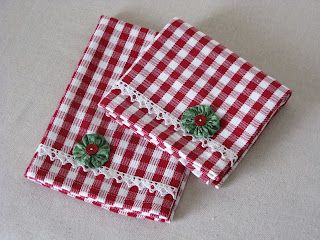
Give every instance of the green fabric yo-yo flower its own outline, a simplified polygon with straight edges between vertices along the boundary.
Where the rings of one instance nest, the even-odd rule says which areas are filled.
[[[78,161],[83,165],[89,168],[97,168],[103,166],[107,161],[109,157],[110,150],[110,146],[109,144],[104,137],[104,136],[97,134],[86,134],[79,143],[75,144],[75,145],[72,152],[73,154],[74,159]]]
[[[186,110],[182,115],[181,121],[181,125],[186,132],[196,138],[208,138],[212,136],[219,130],[220,126],[220,122],[219,118],[215,113],[210,106],[206,105],[196,105],[198,106],[191,107]]]

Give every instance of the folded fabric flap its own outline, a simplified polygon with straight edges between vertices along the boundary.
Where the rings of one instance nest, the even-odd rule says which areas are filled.
[[[89,168],[83,165],[76,161],[72,155],[45,145],[40,143],[36,151],[37,157],[48,156],[51,161],[59,160],[63,165],[69,163],[71,164],[73,168],[82,168],[82,171],[88,172],[94,176],[103,175],[105,179],[114,179],[118,183],[126,183],[128,187],[136,186],[139,190],[146,189],[152,193],[157,192],[162,196],[170,194],[175,200],[177,196],[178,188],[170,185],[148,179],[148,177],[144,178],[136,176],[132,174],[125,173],[110,167],[104,166],[97,168]]]
[[[100,102],[100,106],[113,113],[114,117],[120,119],[151,142],[177,157],[186,166],[204,181],[218,187],[237,162],[251,146],[271,118],[288,99],[292,92],[286,87],[191,25],[176,18],[167,24],[144,53],[140,55],[132,66],[113,86],[113,90],[104,96]]]
[[[100,104],[106,109],[109,115],[119,122],[124,124],[147,139],[151,142],[179,159],[187,159],[190,164],[198,171],[206,174],[213,181],[232,159],[227,157],[223,157],[221,152],[210,149],[212,148],[203,147],[201,142],[196,142],[190,141],[192,137],[184,135],[183,131],[178,131],[171,125],[161,124],[162,120],[158,120],[151,114],[149,114],[147,108],[141,108],[137,102],[131,102],[129,97],[123,95],[120,90],[112,90],[104,99]],[[120,115],[120,119],[116,117]]]
[[[174,209],[163,207],[159,203],[165,202],[167,203],[172,202],[172,196],[170,195],[161,196],[157,194],[153,194],[146,188],[136,190],[122,181],[115,183],[114,178],[108,178],[101,175],[96,176],[92,171],[85,171],[81,168],[70,167],[70,164],[64,164],[60,161],[54,160],[52,166],[48,169],[44,166],[43,161],[51,161],[48,156],[43,156],[41,157],[36,157],[25,174],[28,179],[54,190],[64,193],[70,196],[104,208],[111,211],[139,218],[147,218],[160,221],[170,221],[171,216]],[[51,168],[60,169],[65,169],[68,173],[67,180],[62,172],[54,172]],[[85,181],[77,183],[76,181],[80,175]],[[180,196],[182,189],[178,188],[178,196]],[[59,183],[58,179],[65,179],[62,183]],[[115,191],[118,187],[122,190],[119,192]],[[148,198],[144,200],[144,195],[148,196]],[[45,171],[47,174],[41,176]],[[133,196],[132,192],[136,192]]]

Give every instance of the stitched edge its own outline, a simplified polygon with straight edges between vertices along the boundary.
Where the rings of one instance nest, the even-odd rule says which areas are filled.
[[[205,139],[201,139],[195,138],[191,135],[185,132],[185,131],[181,126],[180,120],[164,110],[135,89],[123,82],[117,81],[112,87],[110,91],[117,89],[120,90],[122,95],[130,97],[131,102],[137,102],[140,108],[146,108],[149,114],[155,114],[157,120],[164,120],[165,125],[173,125],[176,131],[181,131],[184,136],[191,136],[193,142],[200,141],[203,148],[208,147],[222,154],[222,159],[227,159],[231,161],[231,167],[236,162],[238,158],[237,154],[220,143],[214,140],[209,138]]]
[[[36,151],[39,157],[44,156],[49,156],[51,161],[59,160],[63,164],[70,163],[73,168],[81,167],[85,172],[92,172],[96,176],[102,174],[108,179],[113,178],[119,183],[123,183],[123,182],[127,184],[129,188],[133,186],[137,186],[139,190],[146,188],[152,193],[157,192],[162,196],[169,194],[175,199],[177,195],[178,189],[169,185],[153,181],[121,172],[104,166],[100,168],[95,169],[87,168],[76,161],[74,159],[72,155],[43,144],[40,144]]]

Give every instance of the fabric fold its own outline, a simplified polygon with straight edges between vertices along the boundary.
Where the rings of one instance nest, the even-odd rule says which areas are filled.
[[[186,183],[189,171],[171,155],[160,149],[126,127],[119,124],[106,115],[103,109],[99,108],[98,104],[105,91],[112,88],[114,83],[133,63],[136,58],[143,52],[156,36],[156,32],[116,19],[102,16],[58,107],[25,173],[25,177],[35,182],[73,197],[93,204],[113,212],[137,218],[143,218],[170,223]],[[104,148],[99,157],[99,146]],[[86,135],[86,140],[79,144]],[[73,151],[77,144],[77,150]],[[76,158],[73,152],[77,153]],[[87,158],[81,161],[82,157]]]
[[[100,106],[105,109],[107,114],[141,135],[147,140],[176,157],[184,165],[205,183],[218,187],[222,184],[232,169],[234,169],[271,119],[287,101],[292,91],[279,82],[194,27],[180,19],[176,18],[170,21],[124,75],[114,84],[112,89],[101,99]],[[210,108],[217,118],[219,128],[214,131],[205,127],[216,127],[206,123],[207,119],[204,115],[193,113],[195,119],[186,119],[190,124],[187,129],[182,123],[182,115],[198,106],[205,106]],[[197,135],[199,131],[206,136],[202,138]]]

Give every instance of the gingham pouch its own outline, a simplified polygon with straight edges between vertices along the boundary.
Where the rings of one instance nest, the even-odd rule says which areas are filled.
[[[110,115],[144,137],[149,141],[176,157],[197,176],[206,183],[219,187],[229,173],[238,163],[274,115],[287,101],[291,94],[291,90],[249,63],[205,34],[179,19],[175,18],[167,24],[144,53],[139,57],[128,71],[117,82],[109,93],[105,95],[100,104]],[[220,129],[212,136],[203,138],[195,136],[196,132],[189,133],[183,125],[183,119],[184,113],[192,111],[199,106],[209,106],[220,120]],[[199,120],[195,119],[190,122],[194,123]]]
[[[106,116],[104,110],[97,106],[105,90],[111,87],[116,79],[131,66],[139,54],[149,45],[156,35],[154,31],[127,23],[113,18],[101,17],[94,33],[55,113],[36,152],[25,173],[26,178],[76,198],[96,205],[108,210],[133,217],[149,219],[166,222],[170,221],[186,183],[189,171],[171,155],[161,150],[124,126],[120,125]],[[96,168],[88,167],[77,160],[73,154],[73,149],[88,134],[99,134],[105,138],[110,145],[109,159],[104,165]],[[90,154],[87,149],[83,154]]]

